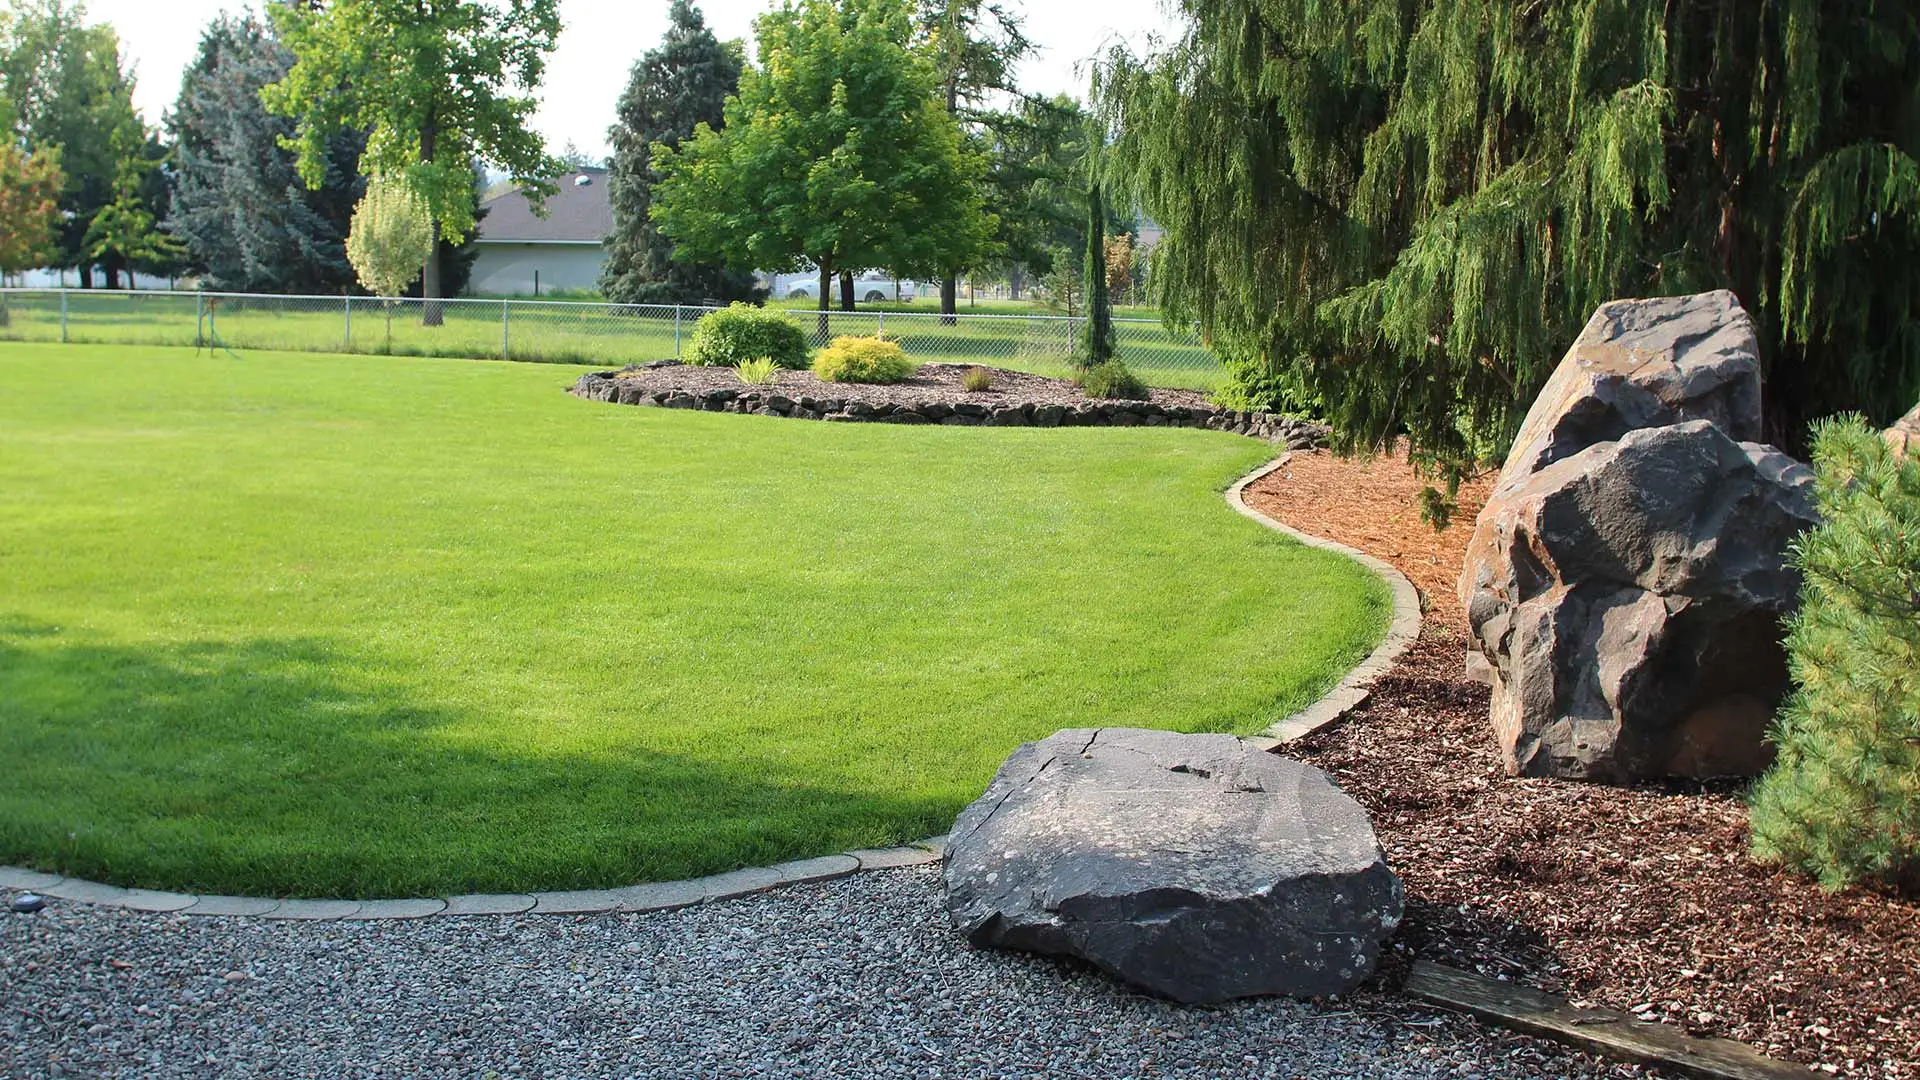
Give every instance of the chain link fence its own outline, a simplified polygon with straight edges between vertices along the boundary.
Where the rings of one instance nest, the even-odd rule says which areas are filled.
[[[0,290],[0,340],[203,347],[501,359],[614,366],[680,357],[696,322],[714,308],[508,299],[394,299],[190,292],[5,289]],[[1084,318],[1046,315],[956,314],[881,311],[829,312],[776,309],[805,330],[815,348],[839,336],[886,336],[919,361],[976,364],[1055,376],[1070,372]],[[1170,331],[1155,319],[1115,319],[1117,354],[1149,384],[1211,391],[1225,376],[1217,359],[1194,335]]]

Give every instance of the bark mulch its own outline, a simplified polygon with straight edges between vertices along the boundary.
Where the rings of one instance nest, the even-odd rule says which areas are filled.
[[[1626,788],[1505,776],[1487,724],[1488,689],[1463,678],[1464,618],[1452,587],[1488,481],[1466,487],[1452,527],[1437,534],[1419,519],[1419,482],[1403,458],[1350,462],[1322,452],[1300,455],[1246,491],[1247,502],[1289,525],[1363,549],[1398,566],[1421,590],[1429,608],[1420,639],[1347,718],[1289,747],[1288,753],[1326,769],[1371,812],[1383,845],[1408,890],[1407,915],[1396,944],[1407,953],[1747,1043],[1830,1074],[1898,1080],[1920,1079],[1920,900],[1863,888],[1829,896],[1808,880],[1754,864],[1747,858],[1747,814],[1739,785],[1691,783]]]
[[[806,396],[881,404],[916,405],[931,401],[947,403],[968,402],[991,406],[1007,403],[1057,404],[1071,406],[1098,402],[1068,380],[988,367],[993,383],[984,391],[967,391],[961,384],[962,375],[973,365],[924,362],[911,377],[894,384],[858,384],[825,382],[807,370],[781,370],[772,384],[743,385],[732,367],[669,364],[656,367],[636,367],[621,371],[614,377],[641,385],[648,391],[683,391],[696,394],[713,389],[776,392],[792,397]],[[1213,408],[1204,393],[1188,390],[1151,388],[1147,400],[1163,407]]]

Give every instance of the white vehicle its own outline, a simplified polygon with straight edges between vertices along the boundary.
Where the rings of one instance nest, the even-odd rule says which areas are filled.
[[[858,302],[911,302],[919,293],[919,283],[909,279],[898,279],[878,270],[867,270],[854,277],[854,295]],[[770,294],[775,299],[818,299],[819,275],[817,269],[768,275]],[[835,274],[828,301],[838,301],[839,277]]]

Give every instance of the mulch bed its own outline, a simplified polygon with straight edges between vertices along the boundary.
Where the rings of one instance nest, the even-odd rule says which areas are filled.
[[[795,399],[801,396],[866,402],[870,404],[916,405],[933,400],[945,403],[971,402],[989,406],[1010,402],[1075,406],[1095,401],[1068,380],[991,368],[992,383],[988,390],[971,392],[961,387],[961,375],[973,365],[923,363],[914,376],[895,384],[877,385],[825,382],[806,370],[781,370],[773,383],[751,387],[741,382],[733,368],[691,365],[674,365],[634,368],[621,372],[616,378],[635,381],[650,392],[679,390],[695,394],[712,389],[775,391]],[[1204,392],[1152,388],[1147,399],[1160,406],[1211,407]]]
[[[1404,460],[1343,461],[1327,453],[1302,454],[1246,491],[1247,502],[1282,521],[1394,562],[1420,588],[1428,611],[1420,638],[1349,717],[1290,746],[1287,752],[1328,770],[1372,815],[1383,845],[1408,890],[1407,916],[1397,939],[1405,952],[1749,1044],[1841,1076],[1920,1079],[1920,901],[1866,888],[1828,896],[1809,880],[1753,864],[1747,856],[1747,815],[1738,785],[1673,784],[1626,788],[1505,776],[1487,726],[1488,688],[1463,679],[1464,619],[1453,585],[1488,481],[1466,487],[1453,527],[1437,534],[1418,517],[1420,482]]]

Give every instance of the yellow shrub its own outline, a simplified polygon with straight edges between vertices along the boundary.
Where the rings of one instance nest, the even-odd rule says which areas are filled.
[[[841,336],[818,353],[812,364],[813,372],[824,381],[850,383],[896,383],[912,375],[919,365],[908,359],[898,344],[875,337]]]

